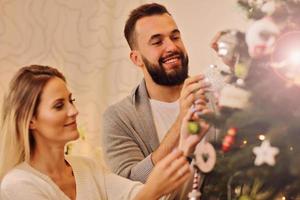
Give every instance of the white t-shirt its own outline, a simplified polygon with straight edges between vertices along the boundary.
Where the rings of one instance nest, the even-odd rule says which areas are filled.
[[[153,116],[159,140],[161,142],[167,132],[171,127],[171,125],[175,122],[176,118],[179,113],[179,100],[170,103],[166,102],[158,101],[159,100],[150,99],[150,102]]]
[[[77,156],[69,156],[65,158],[72,167],[76,183],[76,200],[124,200],[133,199],[142,186],[142,184],[138,182],[134,182],[106,171],[90,159]],[[70,200],[60,188],[53,182],[51,178],[35,169],[25,162],[23,162],[10,171],[3,179],[1,183],[0,194],[0,200]]]

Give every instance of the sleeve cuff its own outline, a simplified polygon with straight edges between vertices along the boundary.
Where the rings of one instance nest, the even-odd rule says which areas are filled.
[[[130,178],[131,180],[135,181],[139,181],[143,183],[145,183],[154,166],[153,161],[152,163],[151,155],[153,154],[149,154],[145,159],[141,161],[135,166],[131,169]]]

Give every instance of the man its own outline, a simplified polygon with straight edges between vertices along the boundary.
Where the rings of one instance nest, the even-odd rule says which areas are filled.
[[[154,165],[174,149],[178,145],[181,123],[183,118],[189,109],[193,106],[195,110],[205,112],[207,111],[205,93],[208,89],[209,85],[204,80],[204,76],[200,75],[192,77],[188,77],[188,56],[186,50],[182,41],[180,32],[175,22],[170,14],[164,6],[155,3],[143,5],[132,11],[126,23],[124,31],[126,39],[131,49],[130,58],[134,64],[142,70],[144,78],[137,88],[133,90],[132,94],[116,104],[111,106],[105,111],[103,119],[103,147],[106,154],[107,161],[112,170],[116,173],[127,178],[145,183],[146,180]],[[206,129],[201,130],[206,132]]]

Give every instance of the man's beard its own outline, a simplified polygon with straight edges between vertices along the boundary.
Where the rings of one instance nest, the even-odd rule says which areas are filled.
[[[160,58],[158,64],[159,65],[153,64],[144,57],[142,56],[143,61],[147,69],[147,70],[151,77],[154,82],[159,85],[170,86],[174,86],[182,84],[184,81],[188,76],[188,56],[183,56],[185,55],[181,52],[175,52],[167,56],[174,56],[179,55],[180,57],[181,62],[181,66],[179,66],[171,72],[167,73],[163,66],[163,61],[162,63],[163,58]]]

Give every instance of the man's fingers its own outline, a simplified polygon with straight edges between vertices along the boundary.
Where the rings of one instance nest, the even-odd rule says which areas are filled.
[[[194,101],[194,105],[206,105],[208,101],[207,102],[205,98],[198,98],[198,99]],[[208,100],[208,99],[207,98],[207,100]]]
[[[203,81],[199,82],[191,83],[191,84],[186,86],[185,88],[184,86],[181,92],[181,98],[185,98],[189,95],[193,93],[195,93],[199,91],[203,94],[204,94],[209,91],[212,91],[208,88],[210,88],[210,83],[209,83]]]
[[[200,90],[194,93],[195,101],[199,100],[200,99],[206,102],[206,103],[210,101],[209,100],[205,95],[206,91],[205,89],[200,89]]]
[[[195,110],[189,109],[187,113],[184,117],[183,119],[183,123],[187,123],[186,124],[188,123],[188,120],[189,122],[192,116],[195,112]]]
[[[204,80],[205,78],[205,76],[201,74],[191,77],[190,77],[186,79],[185,80],[183,86],[184,87],[191,84],[191,83],[195,83],[201,81],[199,80]]]

